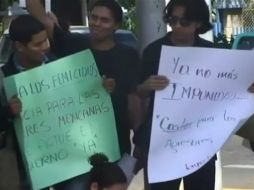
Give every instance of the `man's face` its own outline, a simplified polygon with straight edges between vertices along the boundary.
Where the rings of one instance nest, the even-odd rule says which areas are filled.
[[[173,8],[172,14],[170,18],[168,18],[168,21],[171,27],[175,38],[179,39],[177,40],[183,40],[185,37],[194,36],[197,30],[200,26],[200,23],[193,21],[188,20],[188,18],[185,18],[185,7],[181,6],[177,6]]]
[[[44,59],[44,57],[50,46],[49,43],[47,36],[47,34],[45,30],[33,35],[31,41],[26,44],[20,44],[18,49],[19,53],[29,61],[29,64],[35,64],[34,66],[40,65]]]
[[[89,17],[89,21],[90,35],[92,39],[93,40],[97,40],[101,41],[102,40],[106,40],[112,37],[116,29],[118,29],[119,25],[120,24],[116,22],[110,10],[106,7],[100,6],[96,6],[98,7],[94,7]]]

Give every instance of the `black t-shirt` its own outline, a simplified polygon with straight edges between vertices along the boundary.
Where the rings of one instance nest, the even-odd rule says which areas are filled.
[[[144,50],[141,63],[142,63],[142,72],[140,80],[140,83],[144,82],[149,76],[158,74],[159,64],[162,45],[175,46],[170,39],[171,32],[170,32],[163,37],[153,42],[147,46]],[[144,123],[140,126],[139,130],[136,133],[134,137],[134,143],[142,147],[148,151],[151,132],[152,118],[153,114],[154,100],[155,92],[152,92],[149,97],[150,99],[147,112]],[[210,48],[215,47],[213,43],[209,41],[203,39],[197,36],[194,44],[193,47],[206,47]]]
[[[136,50],[132,48],[122,44],[116,44],[113,48],[109,50],[103,51],[96,50],[91,48],[88,38],[81,34],[74,34],[67,32],[65,32],[55,26],[53,48],[54,53],[59,57],[63,57],[86,49],[90,48],[93,54],[99,71],[102,77],[104,75],[109,78],[114,78],[116,82],[116,86],[115,91],[111,94],[112,102],[114,110],[118,136],[119,143],[121,154],[125,152],[130,152],[131,148],[130,141],[130,132],[128,114],[128,95],[135,90],[137,81],[137,76],[139,56]]]

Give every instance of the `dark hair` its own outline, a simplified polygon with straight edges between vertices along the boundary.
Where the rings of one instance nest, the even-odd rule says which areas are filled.
[[[37,19],[30,15],[22,15],[20,16],[19,16],[13,20],[12,21],[9,28],[9,33],[10,37],[13,42],[17,41],[23,44],[27,44],[28,43],[32,40],[32,36],[36,34],[37,34],[45,29],[44,25],[39,21]]]
[[[209,17],[210,19],[210,14],[209,9],[205,1],[206,0],[171,0],[167,5],[163,13],[163,18],[164,22],[168,22],[168,18],[172,15],[173,9],[177,6],[181,6],[185,8],[185,17],[186,19],[191,21],[200,22],[201,24],[201,26],[197,31],[198,34],[202,34],[212,29],[212,25],[210,22]]]
[[[120,184],[127,183],[127,179],[124,173],[120,167],[115,163],[113,163],[109,162],[107,157],[104,154],[98,153],[90,157],[89,160],[90,164],[94,167],[90,170],[90,179],[88,184],[90,189],[90,185],[94,182],[98,183],[98,186],[101,188],[107,188],[115,184]]]
[[[98,0],[96,1],[92,4],[90,8],[90,12],[96,7],[104,7],[108,8],[111,12],[114,18],[117,23],[122,23],[123,17],[123,12],[121,6],[114,0]]]

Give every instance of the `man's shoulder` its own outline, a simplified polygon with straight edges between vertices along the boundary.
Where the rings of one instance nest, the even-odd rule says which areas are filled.
[[[212,42],[202,38],[199,38],[198,45],[198,46],[202,47],[215,48],[215,44]]]
[[[156,40],[155,40],[149,44],[148,45],[146,48],[157,48],[163,45],[164,43],[165,45],[165,36],[160,38]]]
[[[9,76],[16,73],[16,71],[13,60],[13,53],[9,58],[7,63],[5,64],[1,67],[1,71],[3,72],[4,76]]]
[[[83,34],[77,33],[73,33],[66,31],[64,31],[58,27],[57,28],[55,25],[53,38],[51,42],[52,48],[53,53],[59,57],[63,57],[69,55],[83,50],[89,48],[89,40],[87,36]]]
[[[161,50],[162,45],[163,45],[165,44],[166,46],[166,36],[164,36],[154,41],[147,45],[145,49],[144,50],[144,54],[145,52],[149,54],[151,54],[149,53],[155,54],[151,52],[160,52]]]
[[[127,62],[131,60],[137,60],[139,57],[138,51],[134,48],[124,44],[116,44],[116,47],[112,49],[112,53],[114,54],[114,57],[122,59],[123,62]]]

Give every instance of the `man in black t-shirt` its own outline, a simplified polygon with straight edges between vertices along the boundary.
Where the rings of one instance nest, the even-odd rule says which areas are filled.
[[[51,19],[45,13],[40,4],[39,0],[27,0],[30,13],[44,23],[48,31],[49,36],[52,40],[55,53],[58,57],[62,57],[90,48],[94,56],[99,71],[103,79],[103,83],[106,89],[111,95],[115,116],[118,137],[121,155],[126,152],[130,153],[131,148],[130,137],[130,125],[128,115],[128,104],[131,98],[135,97],[134,93],[136,82],[138,58],[138,53],[133,48],[120,44],[116,43],[113,37],[114,32],[120,27],[122,20],[122,10],[118,3],[113,0],[98,0],[91,6],[89,20],[89,25],[90,33],[88,38],[81,34],[74,34],[61,30],[57,24],[55,18]]]
[[[121,25],[122,19],[122,11],[120,6],[115,1],[109,0],[100,0],[92,5],[89,19],[90,33],[89,38],[81,34],[74,34],[62,30],[41,10],[39,1],[35,0],[28,0],[28,8],[32,15],[34,16],[44,23],[48,30],[49,35],[52,41],[55,51],[54,53],[59,57],[62,57],[90,48],[95,58],[96,63],[101,76],[103,76],[106,89],[111,93],[113,106],[114,108],[120,144],[121,154],[125,152],[130,152],[128,116],[127,110],[128,108],[128,95],[132,93],[135,88],[137,75],[138,54],[137,51],[130,47],[115,42],[113,38],[113,34],[117,28]]]
[[[163,45],[182,47],[204,47],[211,48],[215,46],[210,42],[199,37],[199,34],[202,34],[213,28],[209,21],[209,10],[205,1],[203,0],[171,0],[167,5],[163,13],[163,20],[170,25],[173,31],[167,33],[165,36],[153,42],[146,47],[143,53],[142,60],[142,79],[140,84],[137,88],[138,93],[143,97],[149,98],[150,102],[145,120],[135,137],[135,144],[144,152],[142,152],[140,161],[144,162],[145,171],[147,171],[147,163],[151,132],[153,111],[154,105],[155,91],[159,91],[164,89],[170,84],[170,80],[166,76],[158,75],[159,62],[161,50]],[[216,154],[213,158],[195,172],[185,177],[163,182],[147,184],[150,190],[179,190],[181,181],[183,180],[185,190],[214,190],[215,182],[215,166]],[[174,110],[173,106],[172,108],[167,108]]]

